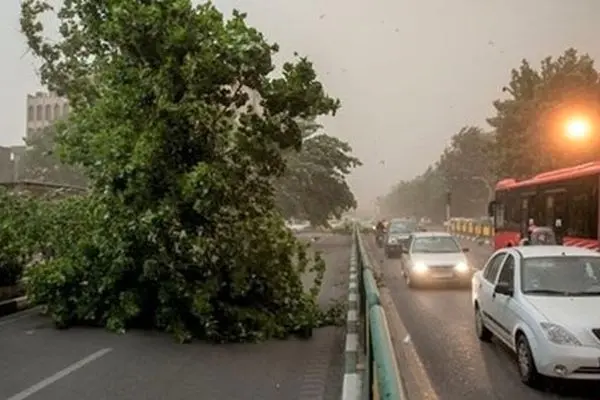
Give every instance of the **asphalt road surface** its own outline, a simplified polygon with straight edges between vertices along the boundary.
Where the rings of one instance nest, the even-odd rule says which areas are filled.
[[[366,242],[367,251],[371,253],[373,261],[381,263],[384,283],[390,291],[398,313],[409,334],[432,386],[440,400],[478,400],[491,399],[514,400],[529,400],[562,398],[569,399],[600,399],[600,383],[576,383],[552,381],[541,391],[528,388],[520,382],[513,357],[506,348],[495,340],[491,343],[480,343],[475,335],[473,325],[473,314],[470,301],[470,289],[451,289],[445,288],[421,290],[411,290],[407,288],[401,275],[399,260],[385,260],[383,253],[375,244],[373,238],[367,237]],[[462,239],[462,246],[470,248],[469,259],[472,265],[481,268],[491,252],[491,247]],[[418,394],[414,394],[411,400],[419,400]],[[402,343],[394,343],[396,347]]]
[[[4,400],[198,400],[287,400],[340,399],[343,373],[344,328],[330,327],[316,330],[312,339],[306,340],[294,339],[256,344],[230,345],[214,345],[197,342],[184,345],[176,344],[168,335],[151,332],[129,332],[124,335],[116,335],[100,329],[75,328],[63,331],[56,330],[49,320],[31,311],[0,319],[0,399]],[[316,250],[321,250],[328,265],[320,302],[346,297],[351,238],[328,235],[313,244]]]

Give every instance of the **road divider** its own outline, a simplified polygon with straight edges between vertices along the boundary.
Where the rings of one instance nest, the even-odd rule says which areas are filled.
[[[356,256],[356,280],[357,291],[359,314],[364,322],[363,329],[358,335],[362,340],[363,346],[362,351],[366,359],[363,376],[364,388],[363,398],[369,399],[406,400],[405,388],[400,375],[386,316],[382,305],[376,277],[368,256],[358,227],[355,227],[353,235],[353,248]],[[351,279],[350,288],[352,293],[353,284]]]

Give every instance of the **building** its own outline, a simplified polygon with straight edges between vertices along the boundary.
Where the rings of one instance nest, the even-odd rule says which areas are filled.
[[[53,93],[38,92],[33,95],[27,95],[27,108],[26,139],[36,135],[42,133],[44,129],[52,125],[57,120],[68,114],[69,108],[67,99],[60,97]]]

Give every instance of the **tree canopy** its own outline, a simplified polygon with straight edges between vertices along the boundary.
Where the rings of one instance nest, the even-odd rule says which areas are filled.
[[[64,204],[72,207],[86,233],[67,227],[52,239],[52,253],[27,270],[29,294],[34,301],[45,304],[59,327],[80,323],[103,325],[118,332],[139,324],[171,331],[181,342],[196,337],[218,340],[258,340],[307,330],[325,320],[315,303],[324,268],[321,258],[309,261],[304,248],[286,228],[276,205],[276,181],[284,176],[288,154],[305,146],[304,156],[333,139],[322,138],[303,143],[302,121],[313,120],[322,115],[335,114],[341,102],[327,95],[308,58],[285,63],[280,74],[276,74],[272,58],[279,48],[245,22],[245,15],[237,11],[227,20],[211,3],[193,6],[189,0],[169,0],[160,2],[77,0],[64,2],[59,11],[61,40],[44,40],[40,15],[52,8],[41,0],[23,0],[21,25],[32,53],[41,60],[41,82],[70,101],[70,117],[56,126],[56,149],[64,162],[81,167],[89,180],[90,194]],[[306,293],[300,277],[309,267],[317,272],[314,287]]]
[[[302,124],[303,132],[302,146],[300,151],[291,150],[287,154],[286,160],[287,166],[285,173],[277,182],[277,202],[285,217],[290,217],[309,220],[314,226],[325,225],[330,217],[340,218],[343,213],[356,207],[356,200],[348,185],[346,178],[351,169],[361,165],[360,161],[351,155],[351,146],[337,138],[320,132],[321,126],[312,121],[306,121]]]
[[[402,181],[382,200],[384,213],[393,215],[402,214],[408,216],[427,217],[439,220],[444,218],[447,193],[451,193],[453,211],[460,215],[479,216],[487,203],[490,191],[494,181],[492,166],[489,162],[493,143],[493,136],[476,127],[469,126],[463,128],[451,138],[450,144],[445,148],[438,161],[415,179],[407,181]]]
[[[525,178],[544,171],[571,166],[595,160],[600,152],[600,137],[598,127],[600,123],[600,77],[590,56],[582,54],[571,48],[558,57],[545,57],[537,70],[528,60],[523,60],[519,67],[511,71],[510,82],[501,90],[508,96],[493,102],[495,114],[486,120],[492,129],[489,134],[479,127],[465,127],[452,137],[450,146],[446,148],[438,161],[424,174],[408,182],[400,182],[381,201],[386,211],[391,213],[406,212],[414,214],[441,215],[445,202],[443,191],[451,191],[452,214],[460,216],[479,216],[485,212],[483,206],[490,198],[490,190],[499,178]],[[572,138],[567,135],[568,123],[574,120],[582,120],[591,130],[584,138]],[[441,176],[444,184],[435,186],[437,191],[431,192],[433,185],[423,185],[430,176]],[[403,202],[397,199],[410,199]]]

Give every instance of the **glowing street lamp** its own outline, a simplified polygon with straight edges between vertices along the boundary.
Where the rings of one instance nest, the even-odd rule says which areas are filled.
[[[566,134],[568,138],[576,140],[581,140],[586,138],[590,134],[591,128],[589,121],[584,119],[578,118],[576,119],[572,119],[567,122],[566,127]]]

